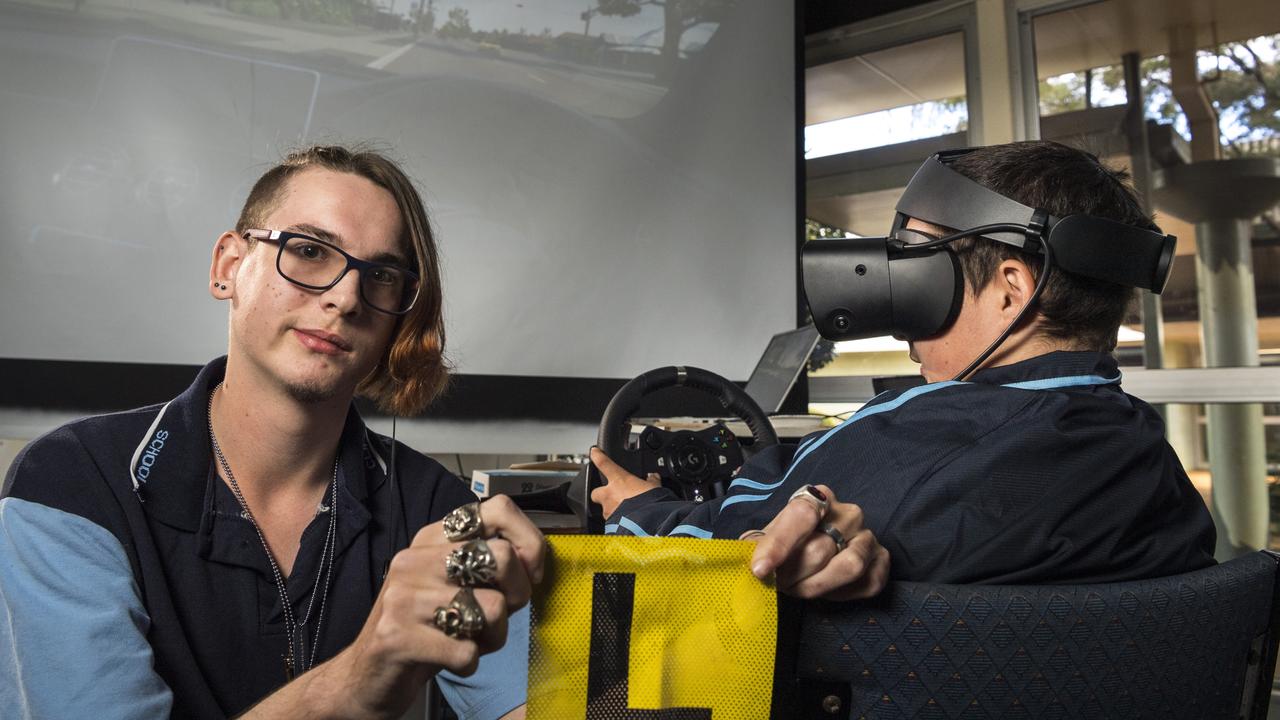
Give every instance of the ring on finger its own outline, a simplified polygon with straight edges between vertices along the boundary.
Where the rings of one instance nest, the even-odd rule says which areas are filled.
[[[795,491],[788,500],[788,503],[796,500],[800,500],[810,503],[817,511],[820,517],[825,517],[829,508],[829,502],[825,494],[812,485],[804,485]]]
[[[837,552],[843,551],[847,546],[847,540],[843,535],[836,527],[829,523],[823,522],[818,529],[833,540],[836,544]]]
[[[450,552],[445,559],[446,576],[448,580],[464,587],[491,584],[497,576],[497,561],[492,551],[485,539],[473,539]]]
[[[434,616],[434,624],[449,637],[457,639],[470,639],[483,631],[486,625],[483,611],[475,598],[473,590],[469,587],[462,587],[454,596],[448,606],[437,607]]]
[[[765,531],[758,529],[750,529],[740,535],[739,540],[751,540],[766,535]]]
[[[473,502],[461,506],[449,512],[443,519],[443,531],[446,538],[449,542],[459,542],[481,537],[484,529],[480,511],[480,502]]]

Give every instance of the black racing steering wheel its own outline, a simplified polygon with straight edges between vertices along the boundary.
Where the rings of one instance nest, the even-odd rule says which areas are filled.
[[[739,386],[717,374],[700,368],[670,366],[649,371],[628,382],[613,397],[606,409],[599,428],[598,445],[605,454],[633,474],[643,478],[649,473],[657,473],[663,484],[684,499],[698,502],[724,494],[728,483],[744,461],[743,449],[737,437],[720,421],[698,431],[685,430],[667,431],[650,425],[641,432],[638,447],[627,448],[628,421],[636,412],[645,397],[665,388],[684,386],[712,395],[730,413],[745,422],[751,432],[753,452],[778,443],[778,438],[765,412]],[[600,506],[589,502],[590,492],[604,483],[598,471],[589,464],[585,492],[589,511],[588,532],[603,532],[603,522]]]

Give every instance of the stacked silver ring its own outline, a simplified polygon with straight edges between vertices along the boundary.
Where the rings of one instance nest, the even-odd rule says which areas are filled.
[[[483,523],[481,515],[479,502],[473,502],[461,506],[449,512],[444,518],[442,524],[444,535],[449,542],[461,542],[483,536]]]
[[[437,607],[434,617],[434,624],[449,637],[457,639],[470,639],[483,631],[486,625],[484,613],[475,598],[473,590],[468,586],[459,589],[448,606]]]
[[[446,573],[448,580],[464,587],[490,584],[495,580],[497,573],[497,565],[495,556],[485,540],[478,537],[451,551],[445,559]]]
[[[496,559],[483,538],[484,530],[479,501],[460,506],[449,513],[442,520],[443,533],[449,542],[466,542],[463,546],[453,549],[445,559],[446,577],[462,586],[447,606],[436,607],[433,623],[450,638],[468,640],[483,632],[487,623],[482,609],[476,600],[472,586],[491,583],[497,575]]]

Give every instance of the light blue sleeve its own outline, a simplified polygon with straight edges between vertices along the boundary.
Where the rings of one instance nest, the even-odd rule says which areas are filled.
[[[527,606],[510,616],[508,624],[508,640],[501,650],[481,657],[477,671],[465,679],[446,671],[439,673],[436,678],[442,693],[461,720],[493,720],[526,703],[529,647],[529,608]]]
[[[112,533],[81,516],[13,497],[0,499],[0,717],[8,719],[43,718],[90,718],[97,720],[168,718],[172,704],[172,693],[154,670],[152,650],[146,638],[150,623],[140,598],[124,548]]]

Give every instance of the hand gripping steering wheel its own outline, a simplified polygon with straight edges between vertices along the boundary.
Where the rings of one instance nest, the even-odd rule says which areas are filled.
[[[699,368],[670,366],[649,371],[628,382],[613,397],[606,409],[599,428],[598,445],[604,453],[628,471],[642,478],[656,472],[663,484],[684,499],[697,502],[724,494],[729,481],[744,461],[743,449],[735,435],[720,422],[698,431],[685,430],[667,431],[649,425],[641,432],[638,447],[631,449],[626,447],[628,421],[639,408],[643,398],[665,388],[683,386],[713,395],[727,411],[745,422],[753,436],[753,452],[778,443],[778,438],[766,414],[739,386],[717,374]],[[589,531],[602,532],[603,526],[599,505],[590,504]],[[587,499],[592,489],[605,483],[593,466],[588,468],[586,487]]]

